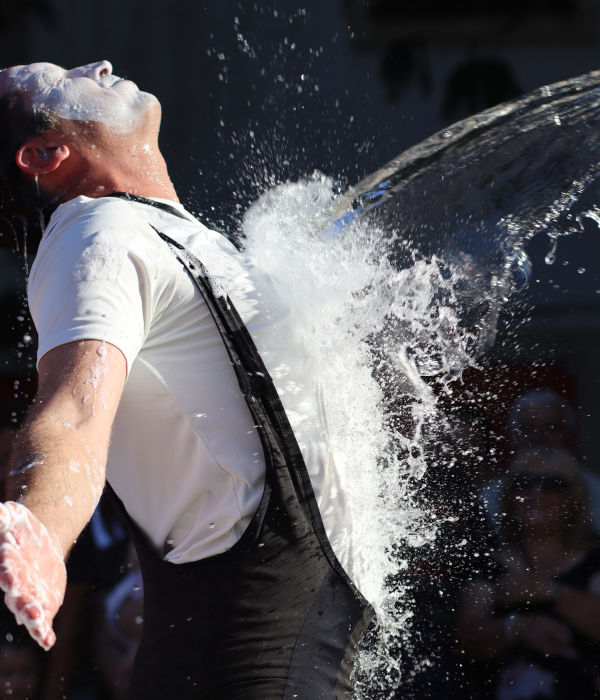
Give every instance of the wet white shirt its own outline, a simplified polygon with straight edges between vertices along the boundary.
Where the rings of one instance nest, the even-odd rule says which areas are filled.
[[[263,491],[265,465],[260,441],[221,339],[207,307],[191,279],[152,225],[194,252],[232,300],[248,328],[275,383],[302,451],[330,539],[339,558],[346,565],[349,535],[319,394],[318,372],[309,350],[295,337],[294,324],[269,279],[258,270],[221,235],[206,228],[177,205],[187,221],[149,205],[112,198],[94,199],[79,197],[60,206],[50,220],[31,271],[28,288],[30,309],[39,335],[38,359],[59,344],[93,338],[114,344],[126,357],[128,376],[113,428],[106,475],[130,514],[169,561],[182,564],[226,551],[241,537],[258,505]]]

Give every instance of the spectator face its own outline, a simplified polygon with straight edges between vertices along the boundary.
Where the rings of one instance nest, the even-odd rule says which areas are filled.
[[[526,394],[516,401],[511,409],[508,430],[509,443],[514,452],[531,447],[538,446],[571,450],[575,449],[575,419],[573,411],[565,402],[564,398],[556,392],[551,390],[540,390]]]
[[[523,405],[519,413],[518,421],[515,427],[515,433],[519,441],[518,448],[540,444],[549,447],[568,447],[569,434],[566,427],[560,406],[537,404],[532,402]]]
[[[516,463],[511,474],[511,493],[513,501],[512,507],[514,516],[521,524],[524,531],[539,532],[562,531],[565,522],[569,522],[573,508],[573,477],[571,464],[567,465],[563,456],[544,457],[542,458],[532,455],[526,462]]]

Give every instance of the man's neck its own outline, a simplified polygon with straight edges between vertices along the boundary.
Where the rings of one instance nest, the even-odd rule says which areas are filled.
[[[175,202],[179,201],[173,185],[169,177],[165,162],[160,153],[145,153],[134,159],[119,163],[119,167],[103,167],[105,163],[85,163],[79,168],[75,169],[62,183],[63,194],[59,199],[66,201],[82,195],[94,198],[105,196],[114,192],[127,192],[134,195],[149,198],[167,199]]]
[[[70,154],[56,169],[39,176],[39,187],[60,201],[67,201],[81,195],[96,198],[118,191],[128,192],[138,196],[166,199],[177,202],[178,198],[168,173],[167,166],[155,136],[143,134],[138,137],[100,132],[87,134],[78,133],[76,138],[65,142]]]
[[[104,188],[97,194],[87,196],[98,197],[117,192],[125,192],[140,197],[152,199],[161,199],[179,203],[179,200],[172,183],[169,181],[163,185],[156,183],[131,183],[128,185],[115,185],[110,188]]]
[[[166,163],[157,145],[153,147],[145,144],[131,149],[129,159],[122,159],[120,170],[110,172],[111,178],[112,191],[125,191],[137,196],[152,198],[160,198],[178,202],[178,198],[169,176]]]

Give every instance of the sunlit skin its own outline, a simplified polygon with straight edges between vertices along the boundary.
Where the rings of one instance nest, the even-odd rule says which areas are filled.
[[[0,504],[0,585],[9,595],[13,611],[20,611],[29,633],[46,649],[56,641],[51,624],[63,598],[66,582],[63,560],[94,511],[103,486],[111,428],[126,378],[126,359],[119,349],[100,340],[90,339],[58,346],[39,359],[39,390],[28,417],[17,438],[10,468],[14,476],[8,485],[9,496],[27,508],[17,513],[14,506]],[[136,85],[115,79],[109,62],[101,61],[67,71],[50,63],[16,67],[0,72],[0,95],[17,89],[29,103],[49,111],[55,120],[52,129],[29,139],[15,152],[15,162],[27,179],[38,180],[40,190],[56,200],[66,201],[80,195],[99,197],[115,191],[126,191],[137,195],[178,200],[157,144],[161,109],[157,99],[138,91]],[[74,119],[73,102],[85,103],[85,119]],[[114,112],[127,116],[131,129],[124,130],[113,118]]]
[[[68,70],[50,63],[37,63],[9,68],[1,74],[3,79],[18,87],[26,93],[34,108],[47,111],[62,119],[83,122],[98,121],[115,132],[131,132],[138,128],[146,113],[153,110],[160,112],[160,106],[156,98],[149,93],[140,91],[135,83],[121,78],[113,74],[112,65],[107,61],[100,61]]]
[[[33,108],[41,108],[53,116],[54,128],[27,141],[17,152],[15,161],[26,177],[33,179],[37,176],[40,189],[63,201],[82,195],[97,197],[118,191],[177,200],[177,195],[169,178],[165,162],[158,145],[161,110],[159,101],[148,93],[139,91],[134,83],[115,78],[110,62],[100,61],[69,70],[47,63],[40,63],[6,69],[0,73],[0,95],[15,90],[22,93]],[[73,110],[73,104],[85,105],[85,109]]]

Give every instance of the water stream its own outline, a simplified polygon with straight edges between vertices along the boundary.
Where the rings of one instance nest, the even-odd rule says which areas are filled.
[[[582,216],[598,221],[598,211],[581,209],[580,197],[600,173],[600,71],[536,90],[529,95],[461,121],[407,151],[342,195],[335,181],[319,173],[297,183],[283,183],[265,193],[248,211],[243,223],[247,252],[257,266],[280,279],[297,319],[319,358],[329,431],[349,495],[354,535],[353,575],[377,611],[380,629],[364,650],[357,678],[357,698],[391,698],[400,680],[402,654],[410,653],[403,635],[412,613],[404,572],[408,562],[399,552],[431,542],[439,524],[418,497],[415,488],[427,470],[428,436],[443,429],[444,420],[437,397],[493,344],[499,315],[513,293],[527,284],[531,267],[524,246],[536,233],[548,236],[547,264],[554,262],[560,237],[582,230]],[[438,390],[431,389],[434,375]]]

